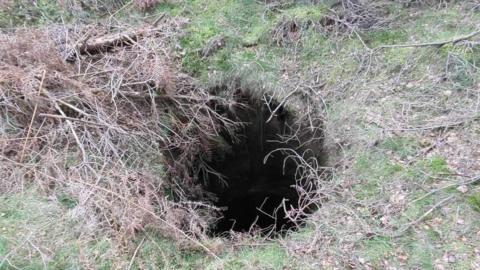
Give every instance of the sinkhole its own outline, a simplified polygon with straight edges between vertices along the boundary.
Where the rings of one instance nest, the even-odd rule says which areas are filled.
[[[218,106],[214,109],[225,115],[231,120],[243,123],[233,136],[228,131],[222,131],[213,148],[213,153],[207,163],[209,170],[200,171],[198,176],[202,181],[204,190],[214,195],[216,199],[213,204],[222,209],[222,216],[211,230],[212,235],[220,235],[231,230],[239,232],[247,232],[253,229],[278,232],[292,229],[297,226],[286,217],[285,209],[298,208],[299,195],[295,187],[296,181],[297,163],[292,159],[287,158],[287,153],[278,149],[295,149],[301,152],[309,148],[311,154],[320,156],[322,140],[312,140],[313,136],[318,139],[321,128],[306,132],[298,130],[309,130],[299,128],[298,118],[282,106],[273,102],[267,103],[260,100],[256,100],[244,92],[238,91],[235,96],[235,103],[242,105],[229,108]],[[294,134],[296,139],[284,140]],[[307,139],[311,143],[304,143]]]

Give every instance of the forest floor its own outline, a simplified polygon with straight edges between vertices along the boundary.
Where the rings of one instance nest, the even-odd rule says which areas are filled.
[[[307,218],[305,227],[270,240],[255,234],[236,234],[233,238],[205,237],[200,240],[215,256],[194,245],[183,245],[153,229],[146,229],[134,236],[128,246],[119,244],[113,236],[76,217],[76,199],[61,193],[49,193],[33,184],[0,195],[0,269],[358,269],[480,269],[480,66],[480,6],[474,1],[370,1],[377,3],[357,6],[323,1],[185,0],[162,2],[142,11],[129,1],[100,16],[105,10],[57,3],[49,0],[41,0],[34,5],[29,1],[18,1],[0,10],[0,26],[6,34],[14,28],[38,28],[56,24],[115,23],[132,26],[164,16],[183,19],[181,32],[168,43],[183,72],[194,77],[205,87],[233,78],[250,87],[258,87],[281,97],[297,86],[316,98],[324,111],[325,141],[332,178],[329,183],[338,187],[335,194]]]

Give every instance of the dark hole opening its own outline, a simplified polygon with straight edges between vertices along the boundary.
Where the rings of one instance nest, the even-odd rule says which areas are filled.
[[[296,163],[292,160],[286,159],[287,154],[281,151],[275,151],[281,148],[299,148],[299,142],[282,143],[279,136],[289,134],[291,115],[281,106],[270,120],[272,110],[276,105],[268,107],[264,103],[254,102],[250,97],[241,95],[237,100],[239,104],[248,105],[231,108],[222,108],[224,114],[233,120],[245,123],[234,139],[228,132],[222,132],[220,137],[207,164],[209,168],[213,169],[216,173],[201,171],[198,177],[204,181],[204,190],[214,194],[217,199],[215,205],[223,209],[222,217],[211,231],[212,235],[219,235],[231,230],[241,232],[246,232],[255,229],[278,232],[293,229],[295,225],[285,215],[285,209],[297,208],[299,196],[295,187],[295,182]]]

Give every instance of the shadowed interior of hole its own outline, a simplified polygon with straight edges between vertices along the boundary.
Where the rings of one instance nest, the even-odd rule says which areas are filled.
[[[289,116],[283,108],[279,109],[270,121],[266,121],[270,116],[271,112],[265,105],[248,101],[248,107],[237,108],[232,112],[230,118],[246,123],[237,135],[237,140],[232,139],[229,134],[225,132],[221,134],[222,147],[213,149],[212,159],[207,163],[210,167],[223,176],[223,180],[214,174],[200,174],[200,178],[205,180],[204,189],[216,195],[217,199],[216,206],[224,208],[223,217],[212,230],[212,234],[220,234],[231,230],[240,232],[249,231],[254,224],[263,229],[272,228],[276,231],[292,228],[293,224],[286,219],[284,208],[279,206],[283,203],[288,209],[298,206],[298,194],[294,187],[295,179],[296,164],[291,160],[285,159],[286,155],[276,149],[285,147],[296,148],[298,143],[287,144],[279,142],[279,136],[286,133]],[[264,163],[265,156],[273,151],[273,152]]]

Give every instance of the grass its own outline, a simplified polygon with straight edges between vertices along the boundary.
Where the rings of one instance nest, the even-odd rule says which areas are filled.
[[[385,139],[380,145],[380,147],[386,150],[390,151],[399,156],[402,158],[406,158],[406,157],[415,155],[419,149],[419,147],[418,143],[416,139],[411,137],[402,137],[399,136],[395,137],[390,137]]]
[[[52,22],[60,22],[61,18],[70,16],[60,8],[57,1],[45,0],[36,1],[33,3],[30,1],[25,1],[12,1],[12,3],[5,2],[0,5],[0,28],[8,28],[25,25],[39,25]]]
[[[35,196],[33,191],[28,191],[27,193],[14,196],[2,196],[0,199],[0,222],[2,245],[0,256],[1,259],[0,268],[5,269],[10,269],[10,267],[25,267],[29,269],[43,268],[43,260],[45,255],[35,248],[39,244],[45,242],[51,248],[55,248],[56,252],[51,261],[45,263],[50,266],[65,266],[71,263],[76,263],[66,256],[61,255],[69,252],[71,257],[74,253],[70,251],[74,243],[70,234],[67,238],[62,231],[66,228],[62,226],[68,226],[64,222],[60,223],[63,212],[60,206]],[[54,243],[55,239],[71,242],[67,244],[60,242]]]
[[[324,4],[295,3],[276,11],[268,10],[260,1],[199,0],[160,3],[147,12],[124,10],[121,19],[137,19],[162,13],[190,18],[175,50],[182,56],[180,60],[182,68],[207,83],[234,74],[245,80],[259,81],[277,85],[288,77],[299,77],[301,83],[312,84],[313,73],[326,87],[317,94],[327,100],[328,143],[338,154],[331,159],[339,163],[337,177],[344,182],[349,195],[344,199],[359,217],[364,225],[376,233],[394,230],[421,217],[437,203],[448,196],[454,198],[446,205],[441,205],[397,238],[382,235],[370,236],[363,231],[352,231],[349,235],[331,234],[320,240],[315,250],[332,251],[329,256],[299,253],[283,243],[308,243],[315,235],[315,230],[342,231],[344,215],[320,221],[323,226],[311,226],[288,235],[281,241],[265,241],[258,237],[238,243],[208,238],[207,244],[223,247],[218,251],[219,261],[208,257],[200,250],[184,248],[171,240],[148,230],[138,234],[132,248],[125,252],[115,247],[113,238],[110,234],[82,235],[82,222],[71,217],[77,210],[77,200],[61,193],[46,199],[44,194],[34,190],[16,194],[3,194],[0,198],[0,269],[10,269],[14,266],[29,269],[43,268],[45,262],[50,269],[76,269],[92,267],[100,269],[127,268],[131,263],[132,269],[281,269],[295,268],[301,263],[317,266],[319,262],[332,260],[340,268],[348,264],[338,249],[351,256],[359,268],[368,266],[373,268],[474,269],[480,260],[475,252],[480,228],[480,193],[474,185],[464,194],[453,187],[428,195],[430,191],[462,180],[454,178],[456,153],[441,151],[447,134],[453,131],[474,136],[476,132],[467,125],[437,130],[408,129],[420,125],[443,123],[451,118],[451,113],[468,113],[465,105],[476,101],[475,87],[478,83],[478,49],[449,44],[440,48],[398,48],[379,51],[371,58],[370,69],[366,69],[364,46],[355,34],[339,39],[312,28],[303,28],[298,46],[290,44],[278,45],[272,39],[272,32],[279,22],[292,19],[299,22],[318,21],[328,12]],[[471,32],[480,23],[480,14],[463,10],[462,4],[453,4],[447,9],[424,8],[400,10],[392,23],[385,29],[359,33],[364,42],[371,48],[381,45],[444,40]],[[38,7],[22,7],[22,2],[16,2],[12,12],[5,9],[0,11],[0,27],[43,24],[69,17],[53,1],[37,1]],[[201,51],[215,37],[224,37],[224,45],[206,57]],[[345,244],[344,238],[357,232],[362,236],[358,242]],[[454,145],[469,147],[469,141],[460,139]],[[444,98],[441,92],[452,91],[452,97]],[[163,170],[161,165],[153,164],[159,175]],[[458,56],[452,59],[446,67],[447,57]],[[449,261],[449,253],[456,258]],[[396,6],[390,6],[393,13]]]
[[[479,212],[480,212],[480,192],[475,192],[477,193],[472,194],[467,197],[467,201],[471,208],[476,211]]]
[[[253,247],[245,245],[235,249],[228,249],[219,254],[222,260],[217,261],[205,255],[202,250],[180,248],[174,241],[152,232],[146,231],[138,236],[134,243],[135,249],[125,254],[114,245],[115,240],[105,231],[103,237],[98,230],[88,241],[82,236],[81,222],[72,217],[74,209],[68,200],[61,196],[58,201],[52,200],[45,200],[39,192],[34,190],[29,190],[22,194],[9,195],[0,197],[0,269],[43,269],[45,264],[48,269],[82,269],[92,267],[96,269],[124,269],[131,265],[132,269],[243,269],[248,268],[279,269],[287,265],[288,257],[283,249],[274,243]],[[211,245],[220,244],[222,240],[211,239]],[[133,259],[134,250],[139,248]]]

